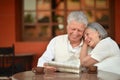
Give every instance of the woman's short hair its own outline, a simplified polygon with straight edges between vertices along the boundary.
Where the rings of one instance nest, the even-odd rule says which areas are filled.
[[[97,31],[98,31],[99,35],[100,33],[100,38],[103,39],[107,37],[108,37],[108,33],[107,32],[103,27],[102,25],[96,22],[95,22],[88,24],[88,27],[86,28],[91,28]]]
[[[87,26],[88,22],[87,16],[81,11],[74,11],[72,12],[68,15],[67,20],[68,24],[72,21],[74,20],[80,23],[86,24],[84,25]]]

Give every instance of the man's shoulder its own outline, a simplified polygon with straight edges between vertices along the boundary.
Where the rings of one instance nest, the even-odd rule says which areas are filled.
[[[66,42],[68,39],[68,35],[66,34],[62,35],[59,35],[55,37],[50,41],[54,42],[58,42],[56,43],[61,42]]]
[[[68,35],[66,34],[62,34],[64,35],[59,35],[55,37],[54,38],[54,39],[58,39],[67,38]]]

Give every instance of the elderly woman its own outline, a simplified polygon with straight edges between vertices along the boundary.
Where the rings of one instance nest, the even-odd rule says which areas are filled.
[[[120,51],[118,46],[116,42],[109,37],[108,36],[108,35],[105,29],[98,23],[94,22],[95,23],[88,24],[88,26],[85,31],[84,34],[84,43],[82,49],[80,53],[80,57],[81,65],[85,67],[93,66],[94,65],[98,67],[98,70],[100,70],[112,72],[120,74]],[[89,48],[90,46],[91,50]]]

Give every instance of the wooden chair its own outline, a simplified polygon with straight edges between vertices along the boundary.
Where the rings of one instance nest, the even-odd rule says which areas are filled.
[[[7,76],[8,77],[13,75],[14,71],[14,56],[15,54],[14,49],[14,45],[7,47],[0,47],[0,76],[5,77],[3,76]],[[4,79],[3,78],[3,80],[4,80]]]

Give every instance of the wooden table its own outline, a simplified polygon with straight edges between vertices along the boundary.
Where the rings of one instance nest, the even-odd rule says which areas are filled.
[[[12,76],[12,80],[120,80],[120,75],[108,72],[100,71],[99,70],[97,74],[79,73],[81,74],[67,73],[59,72],[51,73],[47,73],[43,74],[35,75],[36,74],[31,71],[24,71],[26,72],[21,72],[16,74]]]

